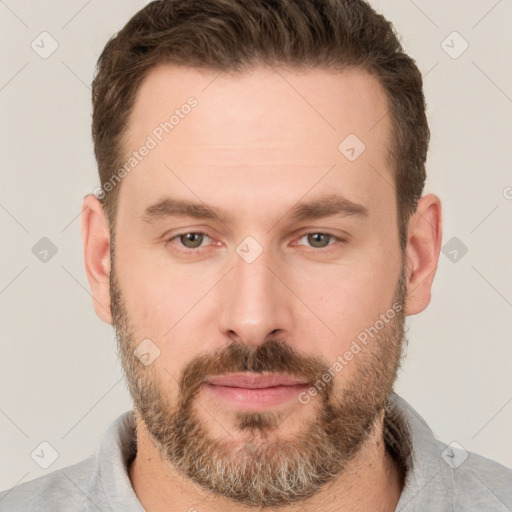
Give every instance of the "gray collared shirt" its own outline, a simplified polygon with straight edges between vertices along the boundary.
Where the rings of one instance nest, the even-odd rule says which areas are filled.
[[[465,450],[457,444],[446,445],[436,439],[427,424],[407,402],[396,394],[392,394],[386,416],[385,438],[387,446],[405,471],[405,484],[396,511],[403,512],[423,511],[442,512],[512,512],[512,470],[490,460]],[[107,430],[97,452],[81,462],[53,472],[0,493],[0,511],[11,512],[45,511],[140,512],[144,510],[133,489],[127,471],[128,462],[135,456],[135,425],[133,412],[129,411],[117,418]]]

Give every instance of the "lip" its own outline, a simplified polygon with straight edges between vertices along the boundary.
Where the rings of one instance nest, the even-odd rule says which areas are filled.
[[[253,373],[235,373],[237,374],[232,374],[210,377],[206,379],[206,382],[213,385],[251,389],[257,389],[268,388],[278,386],[289,386],[304,385],[308,384],[308,381],[293,378],[285,375],[277,374],[269,374],[265,375]]]
[[[266,375],[242,373],[211,377],[206,380],[204,387],[215,400],[225,403],[231,408],[248,412],[260,411],[278,406],[297,398],[300,392],[306,390],[309,385],[307,381],[293,378],[285,375],[271,374]]]

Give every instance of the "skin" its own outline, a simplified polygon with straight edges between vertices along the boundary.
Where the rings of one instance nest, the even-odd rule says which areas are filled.
[[[179,374],[195,355],[217,350],[236,340],[255,348],[273,332],[280,334],[295,351],[320,359],[329,366],[348,349],[352,340],[391,306],[402,263],[398,234],[393,172],[388,152],[391,131],[386,96],[377,80],[361,70],[344,71],[272,69],[261,67],[236,75],[165,65],[152,69],[139,90],[126,139],[128,154],[140,147],[157,126],[193,95],[199,104],[122,180],[116,222],[115,257],[116,274],[136,340],[151,339],[162,351],[155,364],[169,403],[177,403]],[[307,511],[395,510],[402,487],[398,471],[382,442],[382,413],[367,440],[343,475],[320,489],[307,503]],[[250,509],[211,494],[185,478],[162,459],[139,415],[137,419],[138,455],[128,471],[137,496],[147,511],[196,509],[240,511]],[[429,305],[441,244],[441,204],[437,195],[423,195],[408,225],[405,271],[407,289],[405,315],[415,315]],[[86,270],[98,316],[107,323],[113,323],[109,282],[111,235],[101,204],[92,194],[84,198],[82,224]],[[340,215],[294,222],[287,215],[298,201],[312,200],[327,194],[339,194],[368,209],[367,217]],[[146,208],[167,196],[210,205],[225,212],[223,221],[182,216],[160,218],[151,224],[142,219]],[[233,411],[203,393],[200,401],[209,414],[198,408],[212,438],[223,436],[225,426],[237,440]],[[313,400],[310,408],[291,403],[274,434],[282,439],[293,439],[318,410]],[[367,148],[354,162],[348,161],[337,148],[346,135],[355,133]],[[264,249],[260,256],[249,265],[234,250],[249,235]],[[338,394],[357,376],[359,362],[355,357],[333,381]],[[193,251],[181,245],[177,233],[208,232],[201,249]],[[325,232],[346,240],[345,244],[333,239],[325,250],[313,247],[305,234]],[[279,510],[305,510],[301,502]]]

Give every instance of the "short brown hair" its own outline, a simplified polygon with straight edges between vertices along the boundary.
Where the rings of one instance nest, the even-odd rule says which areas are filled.
[[[362,0],[158,0],[150,3],[131,18],[121,31],[108,42],[99,58],[92,89],[93,109],[92,133],[102,188],[118,170],[124,159],[123,137],[139,86],[150,69],[161,63],[179,64],[218,71],[241,71],[260,64],[294,67],[317,67],[340,70],[351,67],[362,68],[378,78],[387,95],[393,131],[390,150],[395,169],[395,183],[401,249],[406,246],[406,227],[422,193],[426,176],[425,164],[430,134],[426,117],[421,74],[413,60],[405,54],[391,23]],[[115,227],[115,214],[120,185],[101,197],[111,229]]]

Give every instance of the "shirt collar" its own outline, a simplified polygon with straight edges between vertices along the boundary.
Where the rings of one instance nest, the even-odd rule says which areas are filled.
[[[451,512],[451,491],[453,476],[448,464],[442,459],[441,452],[444,445],[438,441],[425,421],[412,406],[397,394],[391,393],[385,419],[385,434],[386,444],[388,444],[387,438],[394,440],[394,445],[398,450],[399,463],[405,468],[405,483],[395,512],[405,512],[409,510],[415,510],[415,506],[424,501],[427,494],[431,500],[435,493],[436,512]],[[394,436],[388,433],[392,432]]]

